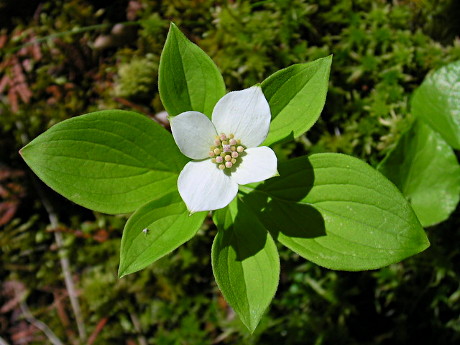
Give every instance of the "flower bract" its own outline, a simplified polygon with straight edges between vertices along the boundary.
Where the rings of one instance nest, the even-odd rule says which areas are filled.
[[[186,164],[178,177],[178,189],[181,196],[190,212],[207,211],[219,209],[228,205],[234,198],[238,191],[238,185],[260,182],[276,175],[277,171],[277,159],[273,150],[268,147],[258,147],[265,139],[268,133],[271,117],[269,105],[259,85],[244,90],[231,92],[220,99],[214,107],[212,115],[212,121],[205,115],[196,111],[188,111],[171,118],[171,125],[172,133],[176,143],[183,154],[193,160]]]

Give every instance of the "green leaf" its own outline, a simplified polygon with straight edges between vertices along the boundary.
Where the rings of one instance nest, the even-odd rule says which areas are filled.
[[[312,127],[319,117],[324,106],[328,87],[328,83],[332,58],[332,54],[330,56],[316,60],[310,63],[296,64],[275,73],[262,82],[262,88],[265,96],[269,103],[272,115],[272,119],[269,133],[263,145],[270,145],[281,140],[294,138],[299,136]]]
[[[150,202],[140,208],[131,216],[126,224],[123,234],[121,243],[119,277],[141,270],[163,256],[169,253],[193,237],[199,229],[207,213],[201,212],[190,215],[178,192],[175,191],[171,193]]]
[[[270,303],[277,289],[280,269],[279,258],[275,244],[269,233],[237,197],[229,206],[222,210],[215,211],[214,220],[218,228],[218,233],[215,238],[212,248],[212,263],[215,279],[223,295],[249,330],[253,332],[257,326],[264,312]]]
[[[69,119],[57,124],[36,138],[21,150],[22,157],[35,173],[50,187],[72,201],[90,209],[111,214],[126,213],[131,212],[153,199],[157,198],[177,189],[177,177],[187,160],[179,151],[170,133],[153,121],[142,115],[132,112],[117,110],[90,113]]]
[[[415,92],[412,101],[412,111],[415,116],[419,117],[425,121],[436,131],[440,133],[444,140],[456,149],[460,149],[460,60],[446,66],[429,75],[422,84]]]
[[[425,249],[429,244],[423,229],[408,202],[395,186],[376,170],[360,160],[346,155],[327,153],[298,158],[279,165],[280,176],[268,180],[254,188],[246,186],[240,189],[250,192],[242,200],[250,206],[271,233],[273,237],[289,248],[305,258],[322,266],[332,269],[353,271],[379,268],[400,261]]]
[[[396,147],[388,154],[379,166],[379,170],[393,182],[403,193],[409,201],[423,226],[429,226],[446,220],[455,209],[459,201],[460,195],[460,166],[452,149],[442,138],[439,134],[435,132],[421,121],[417,121],[399,140]]]
[[[174,116],[186,111],[198,111],[205,114],[210,117],[213,109],[218,100],[225,94],[225,85],[222,76],[213,61],[199,47],[188,40],[172,22],[160,60],[159,73],[159,90],[162,102],[169,115]]]

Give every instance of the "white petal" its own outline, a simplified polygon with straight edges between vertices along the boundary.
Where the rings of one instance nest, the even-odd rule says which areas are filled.
[[[248,147],[256,147],[264,141],[268,133],[270,124],[271,117],[269,105],[259,86],[255,86],[244,90],[230,92],[218,101],[213,111],[212,120],[218,133],[234,134],[235,138],[241,140],[242,144]]]
[[[245,184],[263,181],[276,175],[277,175],[277,159],[273,150],[267,147],[258,147],[256,148],[250,148],[245,151],[246,155],[242,156],[242,160],[240,164],[231,176],[232,180],[239,184]]]
[[[217,134],[214,126],[207,116],[199,112],[193,111],[188,111],[171,118],[170,117],[171,128],[174,139],[181,152],[188,157],[194,159],[203,159],[209,157],[210,147],[214,145],[214,141]]]
[[[188,210],[192,213],[200,211],[207,211],[219,209],[225,207],[233,200],[236,195],[238,190],[238,186],[236,182],[232,181],[231,177],[223,171],[218,168],[210,159],[198,162],[194,161],[187,163],[181,172],[178,179],[178,189],[181,196],[187,206]]]

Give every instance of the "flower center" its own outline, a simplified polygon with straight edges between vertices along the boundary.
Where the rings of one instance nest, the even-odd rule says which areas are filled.
[[[230,169],[236,167],[241,161],[241,156],[246,148],[240,143],[242,142],[238,139],[235,139],[233,134],[226,135],[222,133],[215,137],[214,145],[210,147],[209,155],[212,159],[211,158],[212,162],[216,164],[220,170]]]

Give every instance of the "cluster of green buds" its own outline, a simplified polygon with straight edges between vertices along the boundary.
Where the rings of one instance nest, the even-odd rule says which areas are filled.
[[[235,139],[233,134],[227,135],[223,133],[215,137],[214,145],[210,147],[209,155],[212,159],[212,162],[216,164],[220,170],[230,169],[239,163],[241,159],[241,155],[245,149],[241,144],[240,140]]]

